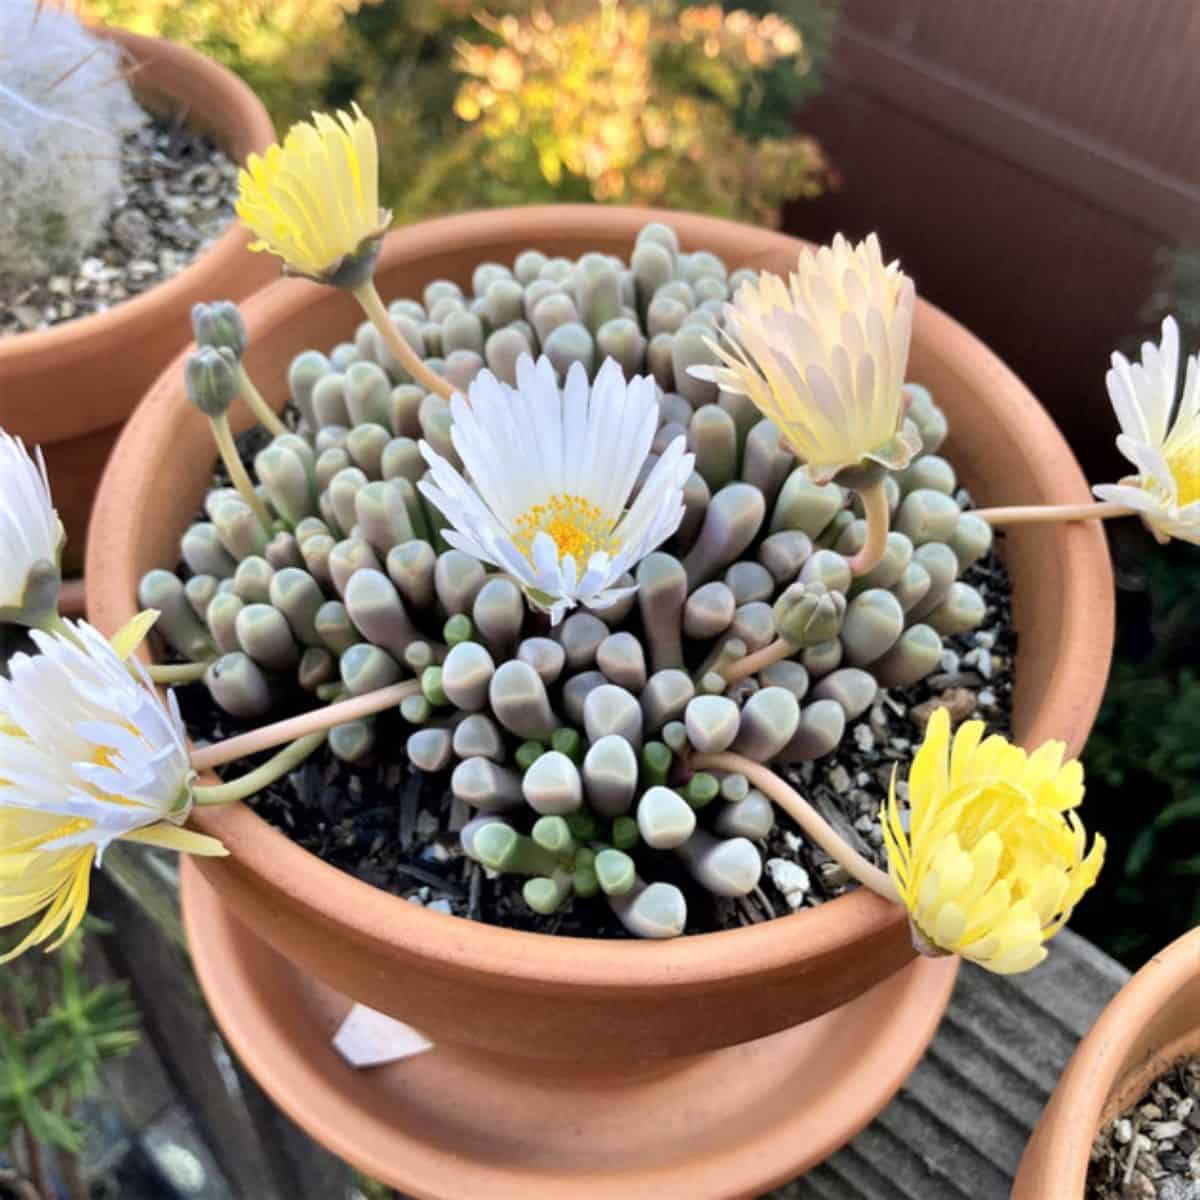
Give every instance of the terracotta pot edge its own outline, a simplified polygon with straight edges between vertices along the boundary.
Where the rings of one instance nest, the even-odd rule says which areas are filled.
[[[1173,1003],[1178,993],[1200,974],[1200,931],[1198,927],[1172,942],[1137,971],[1113,997],[1076,1048],[1036,1126],[1023,1156],[1013,1195],[1020,1200],[1082,1200],[1091,1148],[1102,1126],[1140,1096],[1150,1082],[1179,1059],[1200,1051],[1200,1015],[1192,1032],[1152,1050],[1134,1066],[1124,1061],[1146,1024]]]
[[[249,244],[249,236],[234,218],[221,235],[177,274],[108,309],[46,329],[15,334],[0,340],[0,387],[6,371],[32,358],[53,358],[72,351],[90,340],[118,336],[121,329],[139,324],[155,310],[172,307],[208,275],[224,271]],[[244,137],[261,153],[275,140],[274,128],[267,110],[252,89],[234,72],[195,50],[163,39],[143,36],[124,29],[100,26],[93,31],[129,50],[165,55],[195,77],[208,78],[228,101],[237,126],[217,141],[224,147],[236,137]],[[119,423],[105,415],[75,428],[69,436],[78,436]]]

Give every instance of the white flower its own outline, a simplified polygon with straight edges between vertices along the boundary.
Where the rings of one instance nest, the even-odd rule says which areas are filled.
[[[723,366],[693,366],[688,373],[748,398],[776,425],[815,481],[826,482],[842,469],[870,460],[892,469],[904,468],[921,446],[915,428],[904,421],[903,385],[908,356],[915,296],[912,282],[895,262],[885,266],[877,237],[873,234],[855,247],[839,234],[830,246],[803,252],[786,285],[780,277],[763,271],[757,284],[745,282],[724,309],[727,346],[709,341]]]
[[[163,704],[139,663],[123,661],[148,630],[154,614],[144,614],[109,642],[88,624],[64,622],[63,633],[31,632],[40,654],[17,653],[9,660],[10,679],[0,679],[0,928],[42,912],[41,918],[23,941],[0,962],[59,933],[58,943],[68,937],[86,911],[89,869],[118,838],[201,854],[223,854],[223,847],[214,839],[180,828],[192,810],[192,774],[182,722],[173,695]]]
[[[0,618],[14,619],[33,598],[25,596],[31,568],[52,569],[55,580],[63,536],[63,528],[52,503],[46,471],[40,447],[31,458],[20,438],[14,438],[0,428]]]
[[[66,622],[66,633],[31,632],[40,654],[14,654],[9,663],[10,680],[0,679],[0,719],[20,733],[0,732],[0,780],[8,786],[0,794],[0,803],[64,817],[62,829],[41,848],[51,850],[92,844],[100,853],[113,840],[164,819],[181,826],[190,812],[192,771],[184,731],[173,692],[164,705],[137,660],[126,662],[100,633],[84,622]]]
[[[1138,468],[1138,473],[1116,484],[1094,486],[1096,496],[1134,509],[1162,543],[1173,537],[1200,545],[1200,354],[1189,357],[1183,390],[1176,409],[1180,333],[1173,317],[1163,320],[1161,344],[1143,343],[1140,363],[1131,364],[1123,355],[1115,352],[1105,382],[1122,431],[1117,440],[1118,450]]]
[[[589,388],[583,365],[574,363],[560,392],[550,360],[522,355],[517,364],[518,386],[514,389],[483,370],[470,385],[469,402],[460,395],[452,397],[452,439],[470,482],[423,441],[420,446],[434,479],[418,486],[454,527],[442,535],[453,546],[516,577],[535,606],[549,612],[555,624],[577,603],[603,610],[633,589],[613,585],[676,530],[683,516],[682,489],[691,472],[694,456],[685,452],[685,437],[677,437],[654,465],[631,507],[625,508],[649,452],[660,414],[653,379],[637,376],[627,384],[618,363],[608,359]]]

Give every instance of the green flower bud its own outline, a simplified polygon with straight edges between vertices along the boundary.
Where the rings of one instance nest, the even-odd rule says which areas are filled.
[[[189,401],[210,418],[223,417],[239,392],[237,359],[232,350],[226,347],[203,346],[189,357],[184,368],[185,389]]]
[[[227,348],[234,354],[236,359],[240,359],[246,348],[248,340],[246,328],[237,305],[230,301],[217,301],[210,303],[197,303],[192,306],[191,317],[194,337],[198,347]]]
[[[797,582],[788,587],[773,605],[773,613],[779,635],[798,648],[804,648],[834,639],[840,633],[846,610],[846,599],[841,592],[831,591],[817,581],[807,583]]]

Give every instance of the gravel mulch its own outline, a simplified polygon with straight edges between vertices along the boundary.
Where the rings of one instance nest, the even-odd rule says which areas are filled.
[[[58,274],[32,285],[10,288],[0,282],[0,337],[45,328],[100,312],[165,280],[182,270],[222,233],[233,218],[238,166],[205,137],[188,130],[177,119],[152,117],[147,124],[124,140],[122,154],[123,203],[115,208],[101,239],[73,273]]]
[[[1138,1102],[1103,1129],[1092,1150],[1088,1176],[1086,1200],[1200,1200],[1200,1058],[1179,1063],[1155,1081]]]

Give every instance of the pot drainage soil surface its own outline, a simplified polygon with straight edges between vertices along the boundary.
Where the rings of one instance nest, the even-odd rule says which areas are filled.
[[[1177,1064],[1155,1081],[1142,1098],[1102,1130],[1091,1151],[1086,1200],[1198,1200],[1200,1196],[1200,1059],[1193,1059]]]

